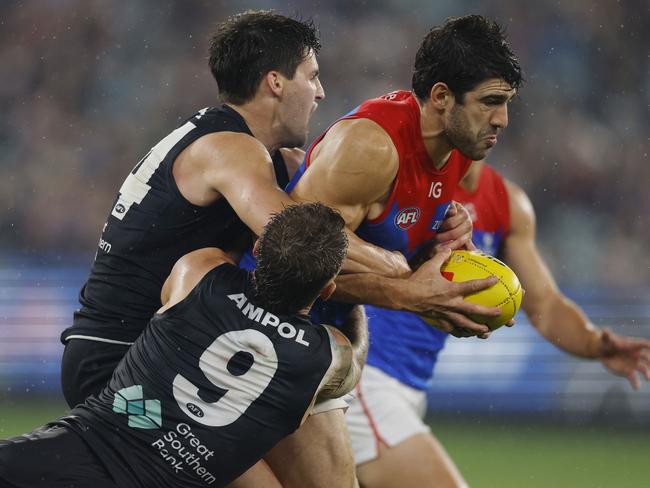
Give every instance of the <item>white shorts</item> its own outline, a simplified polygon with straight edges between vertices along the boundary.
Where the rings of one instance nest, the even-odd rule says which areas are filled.
[[[422,420],[426,410],[426,393],[403,384],[377,368],[367,365],[363,369],[361,378],[354,392],[355,398],[348,401],[350,407],[345,415],[356,465],[378,458],[379,443],[387,447],[392,447],[412,436],[421,433],[429,433],[430,429]]]

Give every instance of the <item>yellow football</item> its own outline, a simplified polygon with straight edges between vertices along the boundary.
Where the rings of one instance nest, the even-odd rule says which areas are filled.
[[[490,288],[465,296],[465,300],[472,303],[485,306],[500,308],[501,314],[497,317],[489,317],[473,315],[469,317],[476,322],[486,324],[491,331],[500,327],[513,318],[520,307],[523,296],[523,289],[515,273],[503,262],[493,257],[477,251],[453,251],[449,259],[440,270],[443,276],[452,282],[461,282],[493,276],[498,277],[498,282]]]

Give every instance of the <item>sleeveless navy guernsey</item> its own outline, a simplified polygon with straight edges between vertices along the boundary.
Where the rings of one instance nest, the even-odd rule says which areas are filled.
[[[306,315],[286,315],[270,313],[250,302],[251,278],[247,272],[230,264],[222,264],[209,272],[182,302],[155,316],[119,364],[107,386],[57,422],[78,433],[106,467],[119,486],[157,488],[223,486],[248,469],[279,441],[299,427],[319,387],[332,363],[332,347],[326,327],[312,323]]]
[[[138,337],[160,305],[160,291],[175,262],[182,256],[199,248],[216,247],[226,250],[243,247],[251,234],[224,197],[209,206],[202,207],[191,204],[180,193],[172,174],[173,161],[189,145],[206,134],[224,131],[244,133],[252,135],[244,120],[236,111],[226,105],[215,108],[206,108],[193,115],[151,149],[126,178],[114,202],[102,233],[94,263],[88,280],[81,290],[79,297],[81,307],[74,314],[73,326],[63,332],[61,338],[84,337],[130,343]],[[279,151],[272,157],[278,185],[282,188],[288,183],[288,173]],[[229,164],[237,165],[239,161],[233,160]]]

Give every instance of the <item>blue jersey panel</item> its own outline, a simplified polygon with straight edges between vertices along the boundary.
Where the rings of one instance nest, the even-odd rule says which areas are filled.
[[[444,346],[448,334],[429,325],[418,316],[412,313],[385,309],[372,306],[365,306],[368,317],[371,347],[369,349],[368,364],[378,368],[399,381],[416,389],[425,390],[432,377],[433,370],[439,353]]]
[[[359,237],[364,240],[372,243],[382,248],[392,251],[398,250],[402,251],[408,249],[408,234],[402,229],[393,223],[399,211],[398,206],[395,200],[390,210],[386,216],[379,222],[375,223],[363,222],[359,227],[356,232]]]
[[[249,272],[254,270],[256,266],[256,260],[252,253],[252,249],[248,249],[242,256],[238,264],[240,268],[244,269]]]
[[[474,228],[472,234],[472,241],[479,249],[485,253],[496,257],[502,241],[503,236],[503,232],[487,232]]]

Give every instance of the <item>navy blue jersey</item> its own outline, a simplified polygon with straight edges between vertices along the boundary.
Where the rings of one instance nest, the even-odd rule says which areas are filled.
[[[224,131],[244,133],[252,135],[243,118],[234,110],[226,105],[220,107],[203,109],[188,119],[151,149],[126,178],[114,202],[103,230],[90,276],[80,293],[81,308],[75,313],[73,326],[62,333],[62,340],[77,336],[92,337],[130,343],[138,337],[151,317],[161,306],[160,291],[175,262],[189,252],[206,247],[218,247],[225,250],[245,246],[245,240],[250,239],[249,232],[225,198],[221,198],[211,205],[204,207],[193,205],[184,198],[177,187],[172,172],[173,163],[179,154],[192,143],[206,134]],[[283,188],[288,180],[287,171],[279,151],[273,158],[278,185]]]
[[[184,300],[154,318],[117,367],[109,384],[98,396],[93,396],[58,422],[67,426],[83,437],[121,487],[190,487],[223,486],[247,470],[280,440],[298,428],[332,362],[330,337],[325,327],[314,324],[304,315],[275,315],[253,304],[249,299],[250,277],[247,272],[229,264],[223,264],[210,271]]]

